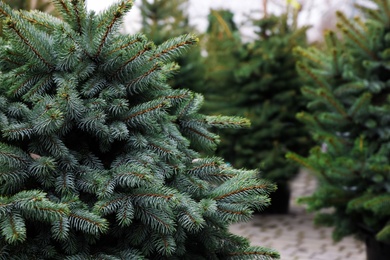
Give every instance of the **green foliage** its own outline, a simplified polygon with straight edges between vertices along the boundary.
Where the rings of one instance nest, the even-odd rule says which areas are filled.
[[[249,119],[251,123],[249,128],[242,130],[220,130],[221,142],[219,153],[236,167],[260,168],[264,177],[280,183],[286,183],[299,169],[296,165],[286,161],[285,157],[286,151],[294,151],[303,155],[308,149],[309,135],[303,125],[295,118],[295,114],[304,109],[303,99],[299,92],[299,87],[303,84],[295,69],[296,57],[292,54],[292,49],[297,46],[306,44],[306,28],[298,28],[291,22],[292,18],[286,14],[279,16],[270,16],[253,22],[257,30],[257,38],[249,43],[243,43],[235,35],[235,26],[231,17],[225,12],[220,13],[212,11],[210,27],[210,42],[208,50],[210,54],[208,60],[214,69],[210,68],[206,94],[206,103],[209,97],[211,104],[208,108],[208,112],[215,110],[225,114],[243,116]],[[219,97],[213,99],[214,95]]]
[[[188,15],[187,11],[189,6],[188,0],[173,0],[169,1],[165,0],[142,0],[140,6],[142,18],[142,30],[145,35],[156,44],[160,44],[173,37],[183,34],[187,34],[193,31],[189,23]]]
[[[45,0],[39,0],[35,1],[29,0],[3,0],[3,2],[11,6],[12,8],[17,9],[22,9],[27,10],[36,9],[40,10],[45,11],[45,9],[49,9],[49,7],[53,4],[49,1]]]
[[[323,51],[313,48],[295,50],[301,59],[297,66],[302,76],[310,80],[309,84],[301,89],[307,98],[310,112],[299,113],[297,117],[309,127],[317,144],[306,158],[291,153],[287,156],[315,173],[319,181],[319,187],[311,197],[301,199],[301,202],[307,204],[310,210],[318,211],[324,208],[333,208],[334,212],[330,214],[317,213],[317,223],[335,226],[334,237],[337,241],[347,235],[354,234],[362,238],[367,235],[375,235],[379,241],[390,243],[390,232],[388,225],[390,217],[389,202],[390,183],[389,174],[390,167],[389,102],[389,37],[390,33],[389,0],[374,0],[372,2],[376,8],[360,7],[367,19],[363,22],[358,18],[350,20],[341,13],[337,13],[339,20],[338,29],[342,39],[338,38],[336,32],[329,31],[325,35],[326,46]]]
[[[151,40],[157,44],[164,44],[164,42],[176,36],[195,32],[195,28],[189,24],[189,16],[188,11],[190,2],[188,0],[142,0],[140,5],[142,20],[142,26],[141,31]],[[203,85],[205,70],[201,53],[201,45],[195,45],[189,50],[185,56],[180,56],[175,61],[177,66],[172,66],[172,71],[175,76],[168,81],[173,88],[187,88],[193,91],[198,91]]]
[[[58,13],[55,12],[53,7],[53,3],[51,1],[47,0],[3,0],[3,2],[9,5],[13,8],[19,10],[19,9],[30,10],[38,10],[50,13],[53,15],[58,16]],[[2,34],[3,26],[1,22],[0,27],[0,34]]]
[[[221,113],[226,114],[226,104],[231,104],[232,96],[238,91],[237,84],[235,84],[234,70],[239,67],[238,64],[239,61],[238,56],[242,43],[238,29],[233,20],[233,13],[227,10],[211,10],[208,17],[209,21],[207,32],[204,36],[203,40],[207,56],[204,63],[205,69],[205,84],[199,87],[199,92],[203,93],[205,97],[205,105],[201,110],[208,114],[217,114]],[[229,114],[232,116],[238,114],[233,112]]]
[[[15,11],[0,1],[0,12],[6,21],[5,35],[0,48],[0,94],[0,224],[0,259],[278,259],[278,252],[260,247],[250,247],[247,239],[230,234],[228,224],[248,219],[255,208],[263,207],[269,204],[268,194],[275,189],[274,185],[256,178],[256,172],[231,168],[219,157],[204,158],[201,153],[215,149],[219,137],[208,129],[215,127],[237,127],[248,122],[240,118],[229,118],[221,116],[206,116],[198,112],[202,104],[202,96],[185,89],[172,89],[167,83],[174,59],[198,40],[189,34],[170,39],[157,46],[141,34],[122,35],[117,32],[123,18],[133,5],[133,1],[119,1],[100,14],[86,11],[84,1],[57,0],[55,3],[64,20],[38,12]]]

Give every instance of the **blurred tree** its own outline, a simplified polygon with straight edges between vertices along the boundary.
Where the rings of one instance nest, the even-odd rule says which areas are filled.
[[[229,106],[230,114],[248,117],[251,122],[251,127],[240,132],[233,130],[221,134],[220,154],[235,166],[240,167],[258,168],[261,172],[260,176],[276,182],[278,190],[272,197],[272,206],[266,211],[277,213],[287,213],[289,204],[289,181],[299,170],[298,166],[285,159],[285,154],[289,151],[294,151],[302,155],[306,154],[309,148],[310,136],[304,125],[295,118],[296,113],[305,109],[305,104],[299,90],[304,83],[295,69],[296,58],[292,50],[297,46],[306,46],[306,28],[297,28],[294,17],[285,14],[280,16],[270,15],[253,23],[257,28],[258,38],[254,41],[244,45],[239,67],[235,70],[236,83],[232,83],[228,85],[237,84],[238,88],[231,100]]]
[[[196,30],[189,25],[188,12],[189,0],[142,0],[140,7],[142,18],[142,32],[146,34],[152,40],[157,44],[161,44],[169,38],[184,34],[192,33]]]
[[[184,34],[195,33],[196,31],[195,27],[191,26],[189,22],[189,16],[188,12],[189,6],[189,0],[142,0],[140,7],[142,18],[142,27],[141,31],[149,38],[157,44],[161,44],[171,38]],[[185,56],[180,57],[175,60],[179,67],[172,67],[175,77],[170,80],[170,83],[173,88],[186,88],[197,91],[203,84],[204,75],[205,71],[201,54],[201,46],[197,45],[192,47]]]
[[[239,89],[235,83],[234,71],[239,67],[239,60],[240,50],[242,43],[239,30],[233,19],[234,17],[233,13],[228,10],[211,10],[208,19],[209,22],[207,31],[203,38],[203,45],[207,53],[205,60],[205,67],[206,71],[205,78],[205,83],[199,91],[205,95],[205,104],[202,111],[211,114],[225,113],[235,114],[228,110],[229,104],[233,101],[230,100]]]
[[[299,119],[308,126],[316,142],[308,157],[303,157],[290,153],[288,157],[311,170],[318,177],[319,185],[314,194],[299,201],[308,205],[308,209],[316,212],[316,223],[334,226],[333,238],[338,241],[345,236],[353,234],[367,241],[369,259],[381,260],[389,258],[390,250],[390,100],[390,0],[373,0],[368,2],[370,7],[359,6],[366,18],[365,22],[358,18],[351,20],[338,11],[338,32],[342,37],[338,38],[336,32],[330,31],[325,34],[326,49],[320,50],[316,48],[297,49],[301,61],[298,65],[300,73],[311,82],[301,90],[307,98],[310,111],[298,114]],[[375,255],[370,244],[374,244],[382,251]],[[332,208],[331,212],[321,210]]]
[[[13,8],[15,9],[34,10],[38,10],[47,12],[51,12],[54,11],[54,6],[51,0],[4,0],[2,1],[8,4]]]
[[[289,191],[288,182],[298,171],[298,166],[286,160],[285,155],[287,151],[294,151],[303,155],[308,150],[310,137],[303,124],[296,120],[295,114],[304,109],[305,104],[299,90],[303,83],[295,68],[296,57],[292,54],[293,47],[306,45],[306,28],[298,28],[296,24],[296,12],[292,11],[281,16],[267,15],[264,19],[252,21],[257,29],[258,38],[250,43],[242,44],[237,34],[231,33],[238,29],[232,21],[232,16],[215,15],[211,17],[217,20],[211,23],[208,34],[209,39],[207,63],[210,67],[208,71],[205,109],[210,113],[222,113],[234,116],[244,116],[251,120],[251,127],[247,129],[238,131],[233,129],[220,131],[221,143],[218,154],[237,167],[257,168],[261,170],[261,176],[277,183],[278,191],[272,195],[273,202],[266,212],[287,213],[289,204]],[[217,21],[223,18],[225,22]]]
[[[58,13],[55,12],[54,5],[51,0],[1,0],[13,8],[17,10],[21,9],[28,10],[37,10],[45,12],[58,16]],[[1,21],[0,26],[0,35],[2,35],[2,30],[3,26]]]

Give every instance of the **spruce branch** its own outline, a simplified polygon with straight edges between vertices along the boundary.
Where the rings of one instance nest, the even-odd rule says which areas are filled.
[[[386,194],[381,194],[381,195],[368,199],[370,200],[365,201],[363,205],[364,209],[371,211],[375,214],[379,216],[386,216],[390,214],[390,195]]]
[[[11,7],[7,5],[2,1],[0,3],[0,12],[3,17],[6,18],[10,19],[13,15],[14,17],[16,13],[15,14]]]
[[[206,124],[212,127],[223,128],[237,128],[250,127],[251,124],[249,119],[241,117],[225,116],[206,116],[204,120]]]
[[[19,10],[19,12],[20,16],[34,26],[39,27],[43,29],[51,32],[55,30],[55,26],[59,26],[61,24],[61,20],[58,18],[54,17],[49,14],[41,12],[37,10],[33,10],[27,11],[23,10]]]
[[[171,93],[175,95],[170,95],[166,96],[166,98],[171,100],[172,104],[172,105],[177,104],[179,104],[183,102],[190,97],[191,93],[190,95],[191,92],[187,90],[178,90],[177,93]]]
[[[312,165],[310,163],[307,159],[300,156],[296,154],[290,152],[286,154],[286,158],[294,161],[301,165],[310,170],[315,171],[316,168]]]
[[[323,60],[319,59],[317,53],[313,52],[316,50],[309,49],[305,49],[299,46],[298,46],[293,49],[293,52],[296,56],[305,58],[305,59],[310,61],[320,67],[326,66]]]
[[[126,61],[123,62],[120,67],[115,70],[112,74],[113,77],[117,77],[122,74],[125,69],[130,65],[132,65],[132,62],[137,61],[135,60],[140,59],[141,62],[144,61],[144,54],[153,49],[154,48],[154,44],[149,42],[145,42],[145,43],[141,45],[143,47],[135,53],[131,55]],[[133,52],[132,50],[131,54]]]
[[[236,195],[246,194],[252,191],[261,190],[263,190],[268,187],[266,184],[262,184],[260,185],[255,185],[247,187],[243,187],[240,189],[228,192],[228,193],[221,195],[215,198],[215,200],[219,200],[230,199],[230,197],[232,197]]]
[[[180,124],[181,127],[183,132],[187,134],[190,139],[194,141],[198,140],[198,142],[202,142],[208,145],[204,145],[205,148],[209,150],[214,150],[216,145],[219,141],[219,136],[216,135],[210,132],[202,126],[194,124],[190,121],[181,121]]]
[[[83,85],[82,90],[82,94],[87,97],[96,97],[104,88],[108,86],[108,83],[106,79],[105,78],[96,76],[97,77],[93,77],[90,79]]]
[[[217,209],[221,219],[229,223],[247,222],[250,220],[254,210],[247,206],[239,205],[241,206],[235,205],[222,203],[218,203]]]
[[[126,0],[114,5],[108,10],[109,14],[107,14],[103,13],[103,14],[105,18],[103,18],[103,23],[99,23],[99,27],[105,25],[105,31],[102,37],[101,38],[100,43],[95,54],[93,56],[94,59],[97,59],[100,55],[106,42],[109,35],[113,30],[114,27],[123,16],[130,10],[133,5],[133,0]],[[110,20],[108,24],[107,25],[107,20]]]
[[[55,0],[54,3],[62,9],[65,13],[66,14],[70,17],[71,15],[70,9],[68,5],[69,5],[69,1],[67,0]]]
[[[200,108],[203,103],[204,99],[202,95],[196,93],[190,92],[189,91],[187,98],[182,101],[184,102],[180,102],[177,107],[175,113],[180,120],[192,115],[199,111]]]
[[[390,224],[388,224],[380,230],[376,235],[376,239],[379,241],[381,241],[385,242],[389,240],[390,238]]]
[[[151,239],[155,245],[155,248],[158,253],[165,256],[171,256],[176,250],[176,245],[174,237],[170,235],[160,234],[154,234]]]
[[[261,247],[251,247],[243,251],[233,252],[232,252],[228,254],[226,259],[229,260],[249,259],[266,260],[279,259],[280,257],[279,253],[273,250]]]
[[[339,61],[338,56],[338,52],[336,48],[332,49],[334,50],[331,50],[333,60],[333,64],[334,72],[336,75],[340,75]]]
[[[372,98],[372,94],[370,93],[365,93],[359,98],[358,98],[350,108],[348,112],[349,116],[353,118],[363,109],[366,109],[369,105],[371,102]]]
[[[116,211],[116,219],[118,222],[120,226],[124,227],[128,226],[133,222],[134,216],[134,207],[132,202],[130,198],[126,198],[121,201],[121,205],[120,206]]]
[[[42,94],[48,90],[53,84],[53,80],[51,76],[51,75],[47,76],[44,76],[31,87],[26,94],[23,95],[23,98],[27,100],[31,98],[36,95]]]
[[[232,169],[225,164],[220,158],[203,158],[205,159],[200,159],[194,163],[194,167],[188,170],[188,175],[195,176],[203,180],[206,180],[212,182],[222,182],[228,179],[232,178],[238,174],[236,170]]]
[[[326,100],[328,104],[329,104],[339,112],[343,117],[347,119],[348,117],[348,115],[344,108],[342,104],[337,101],[332,95],[332,94],[327,91],[321,90],[319,90],[319,96],[320,96]]]
[[[25,78],[18,78],[18,80],[11,86],[7,92],[7,94],[11,95],[12,96],[21,96],[28,91],[28,89],[39,81],[40,77],[35,75],[33,75],[33,76]],[[16,75],[14,76],[18,76],[20,75]]]
[[[385,14],[386,20],[384,22],[388,24],[389,24],[390,20],[390,11],[389,4],[387,0],[382,0],[377,2],[377,4],[380,6],[378,7],[383,7],[379,9],[382,10],[383,10]]]
[[[2,131],[4,137],[9,139],[10,140],[22,140],[26,138],[30,138],[34,132],[33,129],[32,125],[29,123],[16,123],[18,124],[13,124],[3,128]]]
[[[57,240],[58,241],[63,241],[67,240],[69,236],[70,226],[69,220],[67,216],[63,216],[58,220],[53,223],[52,224],[51,231],[53,238]]]
[[[378,60],[378,59],[377,55],[370,50],[369,47],[365,46],[367,45],[360,40],[362,40],[366,38],[360,39],[358,38],[354,35],[346,28],[341,24],[337,24],[337,28],[349,38],[359,47],[374,60]]]
[[[327,83],[322,80],[305,64],[299,61],[298,63],[297,61],[297,69],[302,73],[306,75],[318,84],[321,88],[325,90],[329,90],[330,88],[330,87]]]
[[[113,182],[114,180],[117,185],[124,187],[134,187],[132,188],[139,187],[145,185],[153,185],[153,183],[156,183],[150,170],[150,169],[141,166],[135,165],[125,165],[127,164],[120,166],[115,169],[115,173],[113,175]]]
[[[126,198],[129,198],[126,196],[121,194],[117,194],[113,196],[111,197],[113,198],[101,200],[95,204],[93,209],[95,213],[100,214],[104,216],[115,212],[120,208]]]
[[[9,167],[14,167],[27,166],[29,159],[25,153],[20,149],[16,147],[10,146],[6,144],[2,143],[0,143],[0,160],[1,164],[5,165],[9,165]]]
[[[79,12],[80,9],[79,8],[78,4],[80,3],[84,4],[84,1],[82,0],[72,0],[69,2],[71,2],[73,9],[74,12],[76,17],[78,28],[77,30],[80,34],[81,32],[81,27],[82,29],[81,20],[83,18],[79,17],[82,15]]]
[[[52,27],[51,27],[47,24],[37,20],[33,18],[28,17],[27,15],[28,13],[23,12],[22,14],[21,12],[21,17],[23,18],[29,22],[34,25],[39,25],[43,27],[46,27],[48,29],[52,29]]]
[[[374,19],[378,21],[380,21],[382,20],[381,13],[376,11],[370,8],[366,8],[368,7],[360,4],[356,4],[354,5],[357,10],[362,12],[363,13],[368,14],[369,17]]]
[[[97,235],[106,232],[108,228],[108,224],[107,220],[104,219],[87,211],[83,210],[75,210],[77,211],[73,211],[68,215],[69,217],[70,224],[74,229],[82,231],[86,233]]]
[[[187,34],[189,35],[185,35],[166,41],[156,48],[155,53],[150,57],[149,61],[158,60],[162,60],[166,62],[170,61],[178,55],[180,55],[182,51],[187,49],[190,46],[195,44],[199,42],[199,39],[194,36],[195,35]]]
[[[15,33],[22,41],[36,56],[41,61],[45,64],[48,70],[48,71],[52,71],[54,69],[54,65],[45,58],[32,44],[24,35],[24,33],[17,27],[17,23],[13,20],[7,20],[6,23],[9,28],[13,31],[15,32]]]
[[[160,100],[156,100],[136,106],[131,109],[130,110],[128,114],[124,119],[125,122],[130,123],[134,122],[138,118],[144,115],[149,114],[152,116],[159,112],[161,109],[166,107],[169,105],[165,99],[158,99]]]
[[[11,63],[18,66],[21,66],[25,63],[17,61],[12,59],[8,57],[1,57],[2,60],[8,62],[6,63]]]
[[[146,42],[147,41],[145,36],[141,34],[136,34],[129,37],[124,37],[123,40],[119,41],[120,42],[125,42],[125,43],[113,49],[108,52],[108,55],[111,55],[117,52],[126,50],[129,47],[138,43]]]
[[[23,242],[26,238],[27,237],[26,230],[26,226],[24,221],[21,215],[16,211],[12,211],[5,216],[0,219],[1,227],[1,232],[2,234],[5,238],[8,243],[13,244],[20,242]]]
[[[160,233],[161,234],[172,234],[175,230],[174,220],[169,216],[168,212],[158,209],[150,207],[145,207],[136,205],[135,210],[135,217],[141,221],[145,226]]]
[[[334,91],[335,96],[338,98],[351,94],[356,94],[364,91],[366,87],[365,86],[364,82],[358,81],[360,82],[351,82],[338,86]]]
[[[346,27],[353,31],[357,36],[357,37],[361,39],[365,39],[367,37],[357,29],[354,24],[350,22],[350,21],[341,11],[337,11],[336,14],[337,18],[341,21],[343,25],[346,25]]]

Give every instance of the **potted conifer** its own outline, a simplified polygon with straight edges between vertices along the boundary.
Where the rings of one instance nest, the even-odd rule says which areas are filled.
[[[333,236],[336,241],[348,235],[355,235],[366,242],[368,260],[381,260],[388,259],[390,252],[390,97],[390,70],[389,66],[390,56],[390,0],[375,0],[370,1],[373,7],[357,6],[365,16],[364,22],[359,17],[352,21],[338,11],[338,32],[329,31],[325,35],[326,48],[296,49],[301,59],[297,66],[301,74],[312,82],[302,88],[302,92],[308,99],[309,112],[298,114],[298,118],[311,128],[316,144],[308,157],[302,157],[295,154],[288,154],[289,158],[308,168],[317,176],[319,184],[313,195],[300,199],[301,203],[307,204],[309,210],[317,212],[316,223],[334,226]],[[342,35],[341,39],[337,38],[337,32]],[[326,208],[333,210],[321,211]]]
[[[173,89],[166,83],[175,57],[197,41],[191,34],[173,38],[157,46],[141,34],[123,35],[117,32],[125,14],[131,9],[133,2],[129,0],[119,1],[100,14],[87,11],[83,0],[57,0],[55,3],[64,20],[39,12],[15,11],[0,1],[0,13],[6,20],[5,32],[0,49],[0,174],[0,259],[268,259],[278,258],[278,252],[260,247],[251,247],[247,239],[228,233],[229,223],[250,219],[253,209],[268,205],[268,193],[275,188],[272,184],[256,178],[256,171],[235,169],[226,165],[220,157],[202,157],[200,151],[215,149],[219,137],[207,129],[213,126],[238,126],[246,120],[219,116],[205,116],[197,112],[202,105],[202,96],[185,89]]]

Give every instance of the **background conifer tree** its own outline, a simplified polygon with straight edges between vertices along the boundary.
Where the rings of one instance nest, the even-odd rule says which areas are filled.
[[[207,53],[205,60],[205,84],[198,90],[205,95],[205,105],[201,110],[208,114],[216,114],[230,112],[233,116],[236,111],[226,111],[231,103],[231,98],[238,90],[234,76],[234,70],[238,68],[238,58],[242,42],[239,30],[233,19],[234,15],[230,10],[220,9],[211,9],[208,18],[208,28],[203,38],[204,47]]]
[[[30,10],[38,10],[50,13],[54,15],[58,15],[58,14],[54,12],[54,6],[52,2],[48,0],[4,0],[2,1],[9,5],[13,8],[17,10],[19,9]],[[2,31],[2,24],[0,24],[0,35]]]
[[[4,2],[10,6],[15,9],[34,10],[48,11],[52,10],[53,5],[51,1],[47,0],[3,0],[3,2]]]
[[[207,116],[197,113],[202,103],[202,96],[185,89],[173,89],[165,82],[171,71],[170,62],[197,40],[191,35],[175,37],[157,46],[142,34],[124,35],[117,32],[123,18],[133,5],[132,1],[119,1],[100,14],[87,11],[83,0],[57,0],[55,3],[64,20],[39,12],[15,11],[0,1],[0,13],[6,20],[5,36],[0,48],[0,94],[0,235],[0,259],[274,259],[279,255],[271,249],[251,247],[246,239],[229,233],[228,224],[249,219],[254,209],[269,204],[267,194],[275,188],[272,184],[256,178],[256,171],[235,169],[226,165],[220,157],[202,157],[199,152],[215,149],[218,139],[217,135],[209,131],[209,127],[238,127],[246,120],[219,116]]]
[[[194,32],[196,28],[192,28],[189,23],[189,16],[188,12],[189,2],[188,0],[142,0],[140,6],[142,21],[142,32],[151,40],[157,44],[161,44],[167,40],[178,35],[186,34]]]
[[[374,237],[378,241],[385,243],[386,253],[369,259],[387,259],[389,254],[390,232],[390,127],[389,69],[390,31],[390,0],[375,0],[370,1],[374,8],[359,6],[365,17],[365,22],[358,18],[351,20],[339,12],[338,32],[342,37],[338,38],[336,32],[329,31],[325,35],[326,48],[322,50],[314,48],[296,50],[301,58],[298,68],[302,75],[312,81],[302,89],[302,93],[308,98],[310,111],[298,114],[299,119],[311,128],[316,144],[307,158],[290,153],[289,158],[312,170],[318,178],[319,186],[313,195],[302,199],[301,202],[307,204],[310,210],[317,211],[331,207],[334,211],[326,213],[318,212],[316,221],[321,224],[334,226],[334,239],[339,240],[345,236],[353,234],[363,239]]]
[[[272,205],[266,211],[277,213],[288,213],[289,191],[288,181],[298,172],[299,166],[284,159],[287,151],[294,151],[302,155],[306,154],[309,146],[309,135],[303,124],[296,119],[295,114],[304,109],[305,104],[299,90],[302,84],[302,80],[295,69],[296,58],[292,51],[294,47],[306,45],[306,28],[298,28],[296,24],[296,16],[292,12],[278,16],[271,15],[259,20],[253,20],[257,35],[256,39],[244,44],[230,33],[230,40],[223,30],[233,33],[236,27],[230,26],[234,30],[228,30],[223,26],[214,26],[220,30],[211,31],[209,37],[215,37],[225,42],[210,42],[209,48],[210,52],[209,62],[214,69],[207,70],[213,72],[208,78],[208,89],[205,93],[207,102],[211,91],[216,97],[214,103],[218,103],[211,109],[230,115],[246,116],[251,122],[251,126],[244,130],[237,131],[233,129],[220,130],[221,142],[218,153],[236,167],[260,168],[261,176],[276,182],[278,186],[277,192],[272,194]],[[232,20],[225,25],[233,24]]]
[[[187,0],[143,0],[140,6],[142,18],[142,27],[141,32],[156,44],[161,44],[174,36],[192,33],[196,32],[195,27],[190,24],[188,11],[190,2]],[[179,67],[171,68],[175,71],[174,76],[169,82],[173,88],[187,88],[191,90],[198,91],[203,86],[205,70],[201,53],[201,45],[195,45],[185,55],[178,57],[175,61]]]

